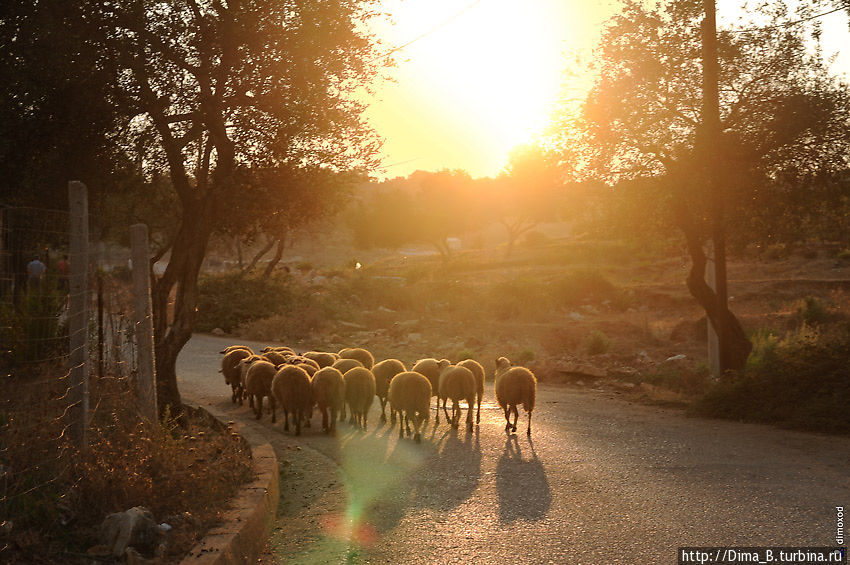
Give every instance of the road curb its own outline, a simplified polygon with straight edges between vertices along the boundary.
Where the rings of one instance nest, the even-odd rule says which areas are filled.
[[[228,415],[211,406],[202,407],[196,403],[186,403],[194,409],[207,413],[223,427],[227,426],[242,437],[250,447],[257,478],[252,482],[243,486],[231,501],[231,509],[224,514],[222,525],[210,530],[199,543],[195,545],[184,559],[180,561],[180,565],[245,565],[256,562],[264,548],[275,520],[279,498],[279,475],[277,458],[270,443],[244,423],[232,420]]]

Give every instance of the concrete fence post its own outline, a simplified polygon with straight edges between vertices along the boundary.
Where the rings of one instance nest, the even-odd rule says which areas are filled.
[[[89,303],[88,280],[88,248],[89,232],[87,188],[82,182],[72,181],[68,183],[69,197],[70,244],[69,255],[70,262],[69,275],[69,316],[68,320],[70,348],[70,386],[69,398],[71,406],[68,412],[70,420],[69,432],[73,442],[80,450],[88,447],[87,436],[89,406],[88,389],[88,372],[89,350],[88,341]]]
[[[157,399],[155,377],[155,365],[150,273],[149,260],[148,227],[143,224],[136,224],[131,227],[131,249],[134,307],[134,333],[136,337],[138,362],[138,372],[137,391],[143,418],[155,423],[158,419]]]

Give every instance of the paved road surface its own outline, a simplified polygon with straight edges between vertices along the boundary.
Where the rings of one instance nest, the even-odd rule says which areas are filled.
[[[320,418],[298,438],[285,433],[266,416],[258,423],[274,445],[281,463],[281,501],[277,525],[262,563],[512,563],[651,564],[675,563],[679,546],[835,546],[838,506],[850,507],[850,439],[785,431],[762,426],[684,417],[680,411],[632,404],[609,393],[540,385],[532,439],[526,438],[524,418],[518,435],[506,436],[502,417],[488,382],[480,425],[471,432],[429,422],[422,445],[398,438],[398,430],[380,422],[377,398],[369,417],[369,430],[364,434],[343,423],[334,439],[321,434]],[[234,340],[196,335],[183,351],[177,364],[181,394],[202,404],[215,404],[240,420],[253,418],[247,407],[233,407],[220,373],[220,349]]]

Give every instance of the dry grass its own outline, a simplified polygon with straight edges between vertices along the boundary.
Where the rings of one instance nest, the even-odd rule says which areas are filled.
[[[66,388],[61,378],[32,385],[32,377],[5,380],[0,398],[8,399],[0,407],[0,459],[7,473],[0,487],[0,510],[8,527],[0,535],[0,560],[4,563],[89,563],[84,553],[98,543],[96,530],[106,515],[142,505],[151,510],[157,522],[169,522],[174,528],[168,535],[166,562],[178,561],[209,528],[217,524],[230,499],[240,486],[254,477],[248,446],[236,435],[198,413],[190,413],[184,428],[171,421],[153,424],[139,420],[124,382],[108,378],[91,382],[93,411],[89,431],[89,448],[81,453],[69,444],[65,427]]]

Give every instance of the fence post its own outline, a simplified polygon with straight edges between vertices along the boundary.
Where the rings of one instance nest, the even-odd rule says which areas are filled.
[[[70,234],[69,305],[70,371],[70,435],[75,445],[80,449],[86,449],[88,445],[87,436],[89,405],[88,390],[88,309],[89,305],[88,284],[88,245],[89,233],[87,187],[80,181],[70,181],[68,185]]]
[[[150,291],[150,279],[148,229],[145,224],[136,224],[131,226],[131,249],[134,307],[134,321],[138,360],[138,370],[137,392],[143,417],[149,421],[154,422],[158,420],[157,398],[155,380],[152,305]]]

